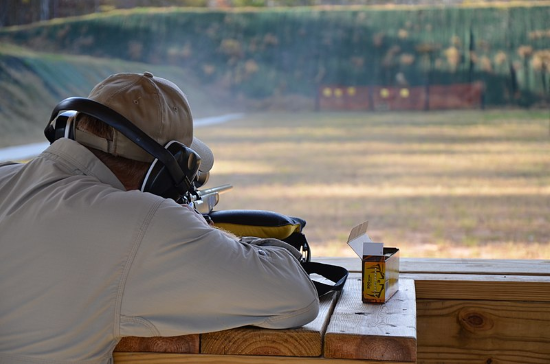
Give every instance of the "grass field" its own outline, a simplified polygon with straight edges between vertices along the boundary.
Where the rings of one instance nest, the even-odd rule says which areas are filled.
[[[369,234],[373,240],[399,247],[403,257],[550,258],[550,114],[546,111],[487,111],[380,113],[287,113],[252,114],[228,123],[197,128],[196,135],[211,145],[216,156],[216,163],[207,187],[229,183],[235,188],[222,196],[218,209],[266,209],[304,218],[307,222],[305,231],[315,256],[353,256],[353,252],[346,244],[349,231],[358,223],[369,220]]]

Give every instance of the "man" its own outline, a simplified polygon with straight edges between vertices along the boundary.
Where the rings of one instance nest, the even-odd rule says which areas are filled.
[[[25,164],[0,165],[0,363],[71,363],[102,364],[111,362],[113,349],[122,336],[170,336],[217,331],[245,325],[277,329],[304,325],[317,317],[319,305],[316,289],[298,261],[292,248],[274,240],[240,240],[211,226],[188,205],[140,190],[153,157],[119,133],[92,117],[78,113],[75,119],[75,140],[61,137],[35,159]],[[119,74],[109,77],[94,88],[88,98],[120,113],[162,146],[174,139],[194,149],[201,157],[201,168],[204,174],[212,167],[213,159],[209,148],[193,136],[192,116],[185,95],[175,84],[146,72],[142,74]]]

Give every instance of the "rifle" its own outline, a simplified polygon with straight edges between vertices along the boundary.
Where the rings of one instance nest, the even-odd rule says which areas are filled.
[[[219,195],[233,188],[233,186],[229,184],[223,185],[211,188],[199,190],[196,190],[196,195],[192,195],[192,202],[194,207],[199,213],[203,214],[210,214],[219,201]]]

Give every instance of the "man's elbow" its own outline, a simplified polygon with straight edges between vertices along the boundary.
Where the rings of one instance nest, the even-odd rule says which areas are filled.
[[[262,324],[261,327],[273,329],[286,329],[304,326],[316,319],[319,313],[319,308],[320,306],[318,297],[314,296],[312,300],[308,304],[293,311],[271,317]]]
[[[297,322],[297,326],[302,326],[307,324],[311,322],[317,318],[319,314],[320,309],[320,305],[319,298],[315,295],[313,300],[308,306],[304,307],[304,308],[300,315],[298,315],[301,322]]]

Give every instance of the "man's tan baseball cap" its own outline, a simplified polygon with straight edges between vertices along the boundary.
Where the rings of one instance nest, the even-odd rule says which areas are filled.
[[[207,172],[212,168],[214,160],[213,154],[206,144],[193,136],[193,120],[186,96],[177,85],[165,79],[153,76],[149,71],[142,74],[130,73],[122,73],[111,75],[93,88],[88,98],[107,106],[125,117],[162,146],[173,140],[179,141],[197,152],[201,158],[200,171]],[[104,151],[113,155],[144,162],[151,162],[155,158],[115,129],[113,140],[107,140],[76,129],[75,138],[81,144]]]

